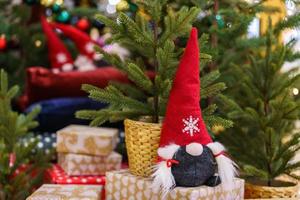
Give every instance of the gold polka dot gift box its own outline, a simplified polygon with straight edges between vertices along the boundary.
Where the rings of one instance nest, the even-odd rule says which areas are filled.
[[[106,184],[105,186],[106,200],[123,200],[127,199],[138,200],[158,200],[162,199],[159,192],[151,188],[151,184],[152,182],[151,178],[146,178],[140,177],[130,174],[128,170],[119,170],[119,171],[106,172]],[[177,187],[173,190],[166,196],[165,200],[242,200],[244,196],[244,180],[236,178],[234,181],[234,187],[230,189],[220,185],[215,187],[202,186],[198,187]]]
[[[69,153],[80,154],[100,156],[106,156],[112,152],[116,146],[118,139],[118,129],[110,128],[99,128],[80,125],[71,125],[62,129],[57,132],[57,152],[62,153]]]
[[[102,193],[103,186],[95,185],[60,185],[48,184],[44,184],[30,196],[25,200],[100,200],[103,194]]]
[[[107,156],[92,156],[76,154],[68,153],[59,153],[58,156],[58,164],[63,168],[67,175],[73,176],[80,175],[103,175],[108,171],[119,170],[121,167],[122,156],[116,152],[112,152]]]

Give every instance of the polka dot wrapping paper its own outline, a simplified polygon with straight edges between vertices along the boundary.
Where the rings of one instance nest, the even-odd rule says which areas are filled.
[[[102,198],[103,186],[95,185],[62,185],[48,184],[44,184],[30,196],[26,199],[29,200],[99,200]]]
[[[118,170],[121,168],[122,156],[116,152],[112,152],[107,156],[92,156],[76,154],[66,153],[58,153],[58,164],[63,168],[66,173],[66,174],[74,176],[75,175],[104,175],[106,171],[109,171]]]
[[[85,176],[68,176],[65,172],[59,165],[55,164],[54,164],[52,168],[48,169],[46,172],[45,178],[46,180],[44,181],[54,184],[89,184],[104,185],[105,183],[105,176],[101,175]]]
[[[147,200],[158,200],[162,199],[160,195],[160,191],[151,188],[152,180],[151,178],[137,177],[139,176],[132,175],[129,171],[124,169],[125,170],[114,171],[106,173],[106,177],[105,194],[107,200],[122,200],[126,199]],[[233,184],[233,188],[227,188],[221,185],[214,187],[203,186],[197,187],[177,187],[167,194],[164,200],[240,200],[244,199],[244,180],[236,178]]]

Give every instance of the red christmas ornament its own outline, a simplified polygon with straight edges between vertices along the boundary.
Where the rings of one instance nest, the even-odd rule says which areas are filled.
[[[7,43],[6,39],[4,35],[3,34],[0,38],[0,50],[4,50],[6,48],[7,44]]]
[[[88,20],[84,18],[80,19],[76,24],[76,27],[80,29],[81,30],[86,31],[89,27],[90,25]]]

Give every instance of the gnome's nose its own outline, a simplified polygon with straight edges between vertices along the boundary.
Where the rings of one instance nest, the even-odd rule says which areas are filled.
[[[197,143],[191,143],[187,145],[186,146],[186,152],[189,154],[193,156],[198,156],[202,154],[203,150],[203,146],[201,144]]]

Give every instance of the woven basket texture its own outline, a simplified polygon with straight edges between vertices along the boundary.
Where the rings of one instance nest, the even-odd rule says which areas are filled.
[[[125,140],[128,157],[129,169],[131,173],[138,176],[147,177],[152,174],[154,164],[156,163],[157,157],[157,150],[159,146],[161,128],[161,124],[157,124],[138,121],[135,121],[127,119],[124,121],[125,127]]]
[[[299,184],[295,184],[294,186],[286,187],[271,187],[255,185],[248,183],[246,183],[245,186],[245,199],[262,199],[275,198],[287,199],[294,198],[296,199],[298,194],[299,188]]]

